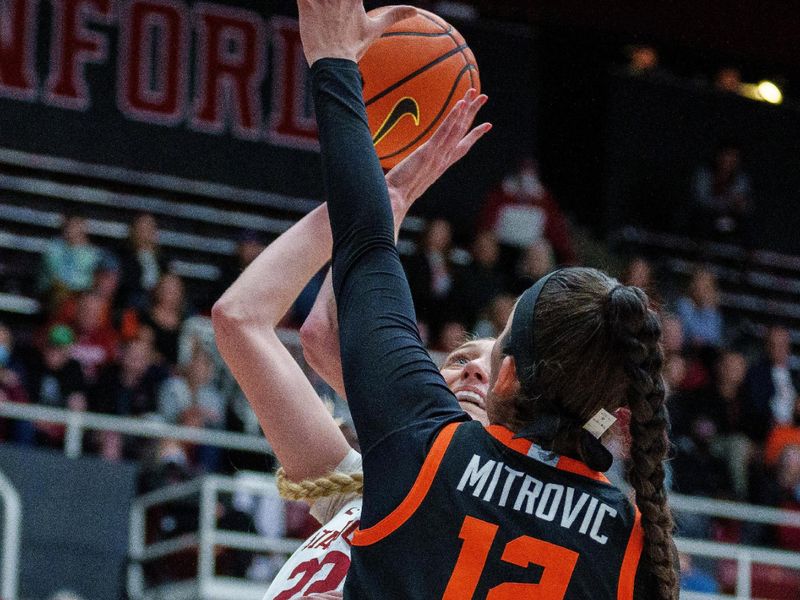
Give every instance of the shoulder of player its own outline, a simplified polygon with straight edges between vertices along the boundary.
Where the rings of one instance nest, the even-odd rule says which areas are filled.
[[[625,494],[608,480],[604,474],[591,470],[584,464],[577,460],[562,456],[537,448],[527,440],[513,437],[513,433],[503,427],[493,426],[485,427],[476,421],[472,421],[459,426],[451,445],[467,453],[473,452],[477,457],[480,446],[484,445],[497,452],[510,469],[514,464],[533,477],[539,473],[548,473],[552,477],[569,482],[573,487],[585,489],[609,504],[623,510],[632,523],[635,513],[635,508]],[[475,438],[476,446],[469,445],[468,438]],[[497,456],[486,455],[486,459],[497,460]]]

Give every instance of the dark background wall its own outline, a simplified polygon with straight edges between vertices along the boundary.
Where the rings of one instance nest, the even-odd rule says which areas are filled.
[[[650,82],[618,76],[610,82],[606,147],[606,200],[609,229],[632,223],[658,229],[692,231],[687,204],[692,176],[697,165],[709,159],[716,144],[722,140],[736,142],[741,146],[745,170],[752,176],[755,200],[754,225],[755,240],[759,246],[797,253],[800,249],[800,213],[797,209],[797,200],[800,195],[800,138],[800,113],[728,95],[723,95],[684,84]]]
[[[21,450],[9,445],[0,445],[0,468],[21,495],[23,528],[21,544],[19,597],[42,600],[60,589],[70,589],[84,597],[115,600],[123,588],[128,540],[127,536],[130,504],[134,495],[136,468],[128,464],[112,463],[96,458],[67,459],[59,452],[26,448]]]

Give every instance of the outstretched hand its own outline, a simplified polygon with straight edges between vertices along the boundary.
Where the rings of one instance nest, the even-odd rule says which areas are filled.
[[[342,58],[358,62],[372,42],[393,24],[416,15],[416,9],[411,6],[395,6],[367,15],[363,5],[363,0],[298,0],[299,20],[299,29],[305,55],[309,66],[321,58]]]
[[[486,102],[488,97],[471,88],[454,107],[430,139],[402,161],[386,174],[386,181],[393,204],[402,203],[402,207],[407,210],[447,169],[464,156],[481,137],[491,129],[491,123],[484,123],[470,130],[471,125],[478,111]]]

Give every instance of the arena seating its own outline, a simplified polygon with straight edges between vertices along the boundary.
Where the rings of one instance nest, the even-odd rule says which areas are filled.
[[[800,347],[800,257],[763,250],[747,251],[741,247],[728,244],[698,241],[684,236],[645,230],[631,227],[619,231],[612,239],[612,243],[630,253],[655,258],[656,265],[663,270],[663,275],[674,282],[686,282],[694,268],[702,265],[708,267],[717,277],[722,289],[721,304],[724,313],[732,318],[742,335],[760,338],[768,325],[779,321],[790,327],[793,346]]]
[[[138,212],[151,212],[159,220],[160,242],[173,270],[186,279],[189,297],[197,294],[201,286],[218,279],[220,262],[235,252],[237,234],[245,229],[258,231],[267,242],[283,232],[305,213],[317,206],[318,201],[212,185],[205,185],[159,176],[145,184],[115,175],[113,170],[76,174],[55,171],[50,163],[46,169],[28,165],[12,153],[4,151],[0,160],[0,287],[5,293],[0,296],[0,312],[15,313],[18,319],[32,318],[39,309],[34,299],[38,263],[47,243],[59,230],[63,214],[71,212],[91,215],[88,224],[90,234],[100,247],[118,248],[128,235],[128,224]],[[401,249],[404,253],[413,252],[413,235],[421,230],[424,220],[412,217],[405,221]]]

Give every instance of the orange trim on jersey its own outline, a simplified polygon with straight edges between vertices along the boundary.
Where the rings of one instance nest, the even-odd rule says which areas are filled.
[[[581,475],[588,478],[601,482],[609,484],[611,483],[603,473],[591,469],[584,463],[566,456],[560,456],[556,466],[557,469]]]
[[[503,425],[490,425],[486,427],[487,432],[499,441],[508,447],[522,454],[527,455],[530,449],[533,445],[531,441],[523,438],[514,438],[514,433]]]
[[[636,576],[641,555],[644,544],[644,532],[641,522],[641,512],[635,507],[635,520],[626,549],[620,571],[617,596],[617,600],[632,600],[634,596],[634,588]]]
[[[491,425],[485,428],[489,434],[508,447],[522,454],[527,455],[533,445],[532,441],[522,438],[514,438],[514,433],[507,428],[501,425]],[[605,483],[610,483],[604,474],[593,470],[580,461],[564,456],[560,456],[554,468],[580,475],[591,479]]]
[[[431,448],[409,493],[398,506],[388,515],[370,528],[357,530],[353,537],[352,544],[356,546],[364,546],[373,544],[383,539],[395,531],[407,521],[419,507],[425,498],[430,488],[447,449],[452,439],[456,429],[462,423],[453,423],[444,427],[438,435]]]

